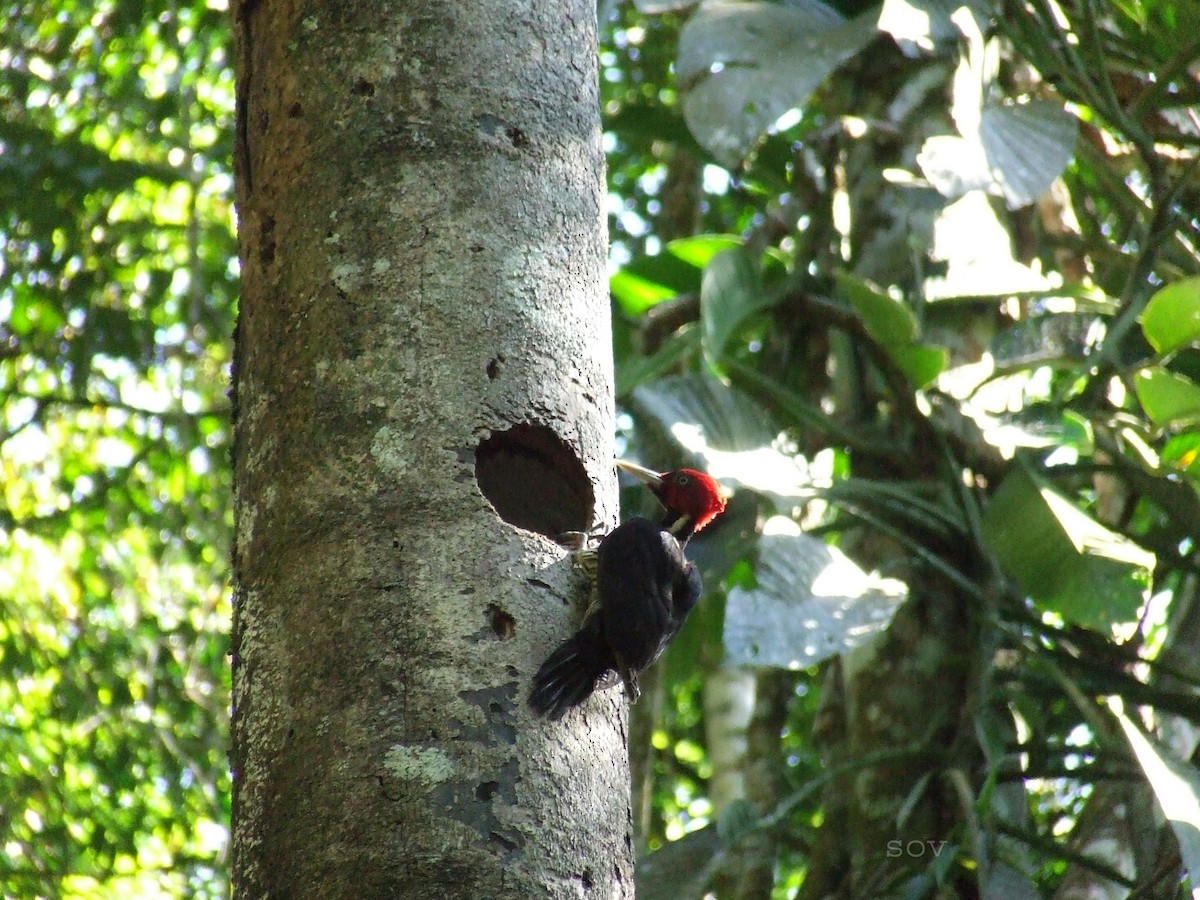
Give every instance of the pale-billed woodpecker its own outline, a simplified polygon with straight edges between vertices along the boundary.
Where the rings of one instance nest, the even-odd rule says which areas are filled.
[[[700,574],[682,551],[690,537],[723,511],[727,501],[718,483],[704,472],[683,468],[660,474],[620,459],[616,465],[643,481],[665,507],[665,517],[657,524],[639,516],[627,521],[602,538],[596,551],[581,551],[589,567],[594,564],[595,584],[594,598],[579,630],[548,657],[534,677],[528,703],[535,714],[557,719],[589,697],[600,686],[619,676],[631,701],[639,697],[638,675],[658,658],[700,598],[702,590]]]

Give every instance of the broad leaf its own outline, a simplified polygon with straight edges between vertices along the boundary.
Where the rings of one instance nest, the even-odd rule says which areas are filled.
[[[1021,103],[989,104],[983,108],[979,137],[992,179],[1010,209],[1017,209],[1030,204],[1044,193],[1069,164],[1074,153],[1077,126],[1075,119],[1058,104],[1041,99]]]
[[[723,251],[742,246],[742,240],[735,235],[717,234],[706,234],[673,240],[666,245],[667,252],[699,269],[704,269],[715,256]]]
[[[721,482],[731,486],[748,488],[771,498],[782,508],[788,509],[812,495],[804,458],[774,447],[777,432],[769,414],[748,395],[710,376],[688,375],[669,378],[634,390],[630,405],[642,430],[656,426],[656,431]]]
[[[677,61],[677,78],[684,95],[684,115],[696,139],[726,166],[737,165],[758,138],[787,111],[801,105],[825,78],[872,39],[877,30],[872,16],[846,21],[831,8],[813,0],[796,0],[786,5],[758,2],[731,2],[727,0],[708,0],[694,13],[681,33]]]
[[[1044,365],[1068,366],[1078,364],[1098,343],[1103,334],[1102,319],[1094,313],[1071,312],[1025,318],[1000,332],[992,340],[989,347],[997,372],[1007,372]]]
[[[986,510],[983,523],[986,541],[1009,574],[1016,579],[1023,591],[1047,609],[1059,614],[1068,621],[1099,629],[1134,619],[1145,597],[1149,574],[1155,563],[1154,555],[1100,524],[1059,493],[1039,483],[1025,467],[1016,464],[993,495]]]
[[[1141,316],[1141,325],[1147,340],[1159,354],[1168,354],[1200,341],[1200,277],[1192,277],[1165,286],[1152,296]]]
[[[840,292],[854,306],[869,334],[877,341],[886,347],[908,344],[914,340],[917,330],[916,318],[906,304],[899,300],[889,296],[867,282],[845,273],[837,273],[837,284]]]
[[[655,15],[686,8],[695,4],[699,0],[634,0],[635,7],[644,14]]]
[[[640,417],[652,419],[660,427],[671,431],[684,450],[703,455],[710,447],[728,451],[752,450],[768,445],[777,435],[768,415],[750,397],[714,378],[705,375],[693,374],[668,378],[635,391],[632,400],[633,411]]]
[[[625,313],[631,316],[639,316],[657,304],[678,295],[678,292],[668,286],[658,283],[622,268],[610,277],[610,292]]]
[[[898,367],[914,388],[920,389],[930,385],[945,368],[949,357],[946,348],[914,343],[909,345],[895,348],[891,354]]]
[[[1043,100],[1017,102],[996,100],[993,95],[997,68],[995,42],[985,43],[975,15],[963,8],[951,15],[966,39],[966,50],[956,71],[953,87],[952,116],[961,137],[935,136],[927,140],[918,156],[918,163],[926,177],[945,195],[953,199],[980,187],[1003,196],[1010,210],[1026,206],[1039,197],[1065,169],[1073,155],[1076,138],[1076,120],[1058,104]]]
[[[1193,476],[1200,476],[1200,432],[1192,431],[1172,437],[1166,444],[1162,451],[1160,458],[1164,464],[1185,472]]]
[[[748,316],[769,306],[771,302],[764,295],[757,268],[744,248],[737,246],[720,252],[713,256],[704,270],[701,287],[700,300],[703,345],[706,358],[712,363],[719,366],[719,360],[731,338]]]
[[[1141,370],[1135,378],[1135,389],[1139,400],[1150,419],[1157,425],[1166,426],[1176,423],[1200,420],[1200,385],[1183,376],[1161,368],[1154,367]]]
[[[862,280],[844,273],[838,273],[837,280],[839,290],[852,304],[862,320],[867,331],[884,349],[914,387],[921,388],[932,382],[945,367],[948,357],[945,349],[919,344],[914,341],[917,329],[915,316],[904,302],[891,297]]]
[[[756,584],[753,588],[734,587],[728,593],[725,618],[726,661],[730,664],[803,668],[860,645],[887,625],[907,593],[903,583],[868,575],[838,550],[801,532],[791,520],[777,518],[769,520],[759,541],[759,554],[755,570]]]

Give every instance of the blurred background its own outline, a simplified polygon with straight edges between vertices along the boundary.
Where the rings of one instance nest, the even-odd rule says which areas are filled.
[[[844,888],[848,871],[864,896],[1187,896],[1189,865],[1200,868],[1196,722],[1200,722],[1196,523],[1200,521],[1200,6],[1187,0],[889,0],[861,3],[606,0],[598,6],[620,447],[651,466],[701,465],[736,491],[727,515],[692,543],[708,595],[644,686],[630,724],[639,897],[822,897]],[[224,2],[41,1],[5,6],[0,61],[0,889],[6,897],[226,897],[228,889],[229,368],[238,286],[231,160],[234,111],[230,18]]]

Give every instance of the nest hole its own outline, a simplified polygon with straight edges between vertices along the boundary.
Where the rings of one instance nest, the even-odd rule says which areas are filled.
[[[500,517],[511,525],[556,539],[566,531],[585,531],[592,517],[594,494],[585,469],[572,448],[547,426],[533,424],[517,424],[506,430],[494,432],[476,447],[475,473],[478,486]]]

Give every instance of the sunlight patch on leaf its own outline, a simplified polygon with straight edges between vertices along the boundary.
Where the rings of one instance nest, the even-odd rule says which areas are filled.
[[[958,297],[988,297],[1052,291],[1056,284],[1015,259],[1010,235],[1001,223],[986,194],[981,191],[971,191],[942,210],[934,221],[931,259],[947,262],[946,274],[927,279],[924,284],[926,300],[946,300]]]
[[[778,443],[778,433],[768,414],[748,395],[710,376],[688,375],[669,378],[639,388],[632,393],[631,404],[640,421],[652,420],[685,455],[723,484],[735,488],[748,488],[774,499],[783,508],[790,508],[813,495],[807,464],[803,457],[784,448]]]
[[[1147,737],[1125,713],[1123,699],[1117,695],[1106,698],[1111,711],[1117,719],[1133,753],[1146,777],[1164,815],[1175,834],[1183,863],[1190,875],[1193,885],[1200,881],[1200,776],[1194,767],[1157,741]],[[1200,892],[1192,891],[1193,898]]]
[[[1061,494],[1036,480],[1022,465],[1014,466],[989,501],[982,524],[986,541],[1003,566],[1018,583],[1023,592],[1068,621],[1101,629],[1135,619],[1147,596],[1147,586],[1156,561],[1155,555],[1101,524]]]
[[[929,52],[934,51],[937,44],[958,39],[959,32],[952,22],[953,12],[963,6],[968,6],[981,16],[987,13],[984,3],[959,0],[883,0],[878,23],[879,29],[890,34],[905,54],[911,57],[917,55],[917,51]]]
[[[744,451],[722,451],[709,445],[701,428],[691,423],[678,422],[671,427],[671,433],[681,446],[703,461],[704,470],[724,484],[751,489],[768,496],[791,503],[812,497],[811,480],[801,457],[793,456],[770,446]]]
[[[719,234],[703,234],[677,239],[669,242],[666,246],[667,252],[699,269],[704,269],[715,256],[722,251],[742,246],[742,239],[735,235]]]
[[[609,284],[611,293],[626,314],[636,317],[659,303],[677,296],[677,292],[668,286],[660,284],[623,269],[611,276]]]
[[[944,196],[954,199],[971,190],[985,189],[1004,198],[1009,209],[1016,209],[1034,202],[1064,170],[1073,156],[1077,129],[1075,119],[1059,104],[1044,100],[1020,100],[1000,99],[996,96],[997,42],[985,42],[975,15],[964,7],[951,16],[967,42],[953,81],[952,116],[960,136],[940,135],[927,139],[916,159],[924,175]]]
[[[902,582],[865,573],[837,549],[803,533],[792,520],[775,516],[765,524],[759,547],[754,588],[733,587],[729,592],[726,606],[724,639],[728,663],[796,669],[809,667],[829,657],[858,646],[886,627],[908,590]]]

